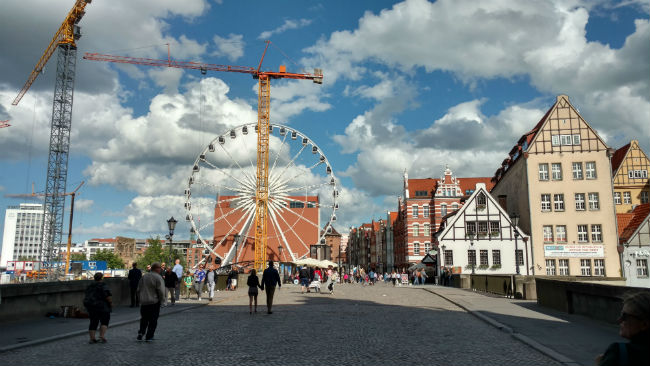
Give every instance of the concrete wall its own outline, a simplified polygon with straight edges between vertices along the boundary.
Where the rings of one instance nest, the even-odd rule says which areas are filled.
[[[88,280],[80,280],[79,281],[49,282],[0,285],[0,322],[11,320],[41,317],[50,312],[61,312],[61,306],[74,305],[85,311],[83,306],[84,290],[94,281]],[[130,304],[130,293],[128,279],[124,278],[108,278],[104,280],[108,285],[113,295],[113,302],[115,306]]]
[[[456,274],[451,276],[450,286],[459,288],[472,289],[476,291],[487,292],[522,299],[533,300],[537,299],[535,276],[499,275],[484,275]],[[513,279],[514,281],[514,295],[513,292]]]
[[[547,278],[536,278],[537,300],[538,304],[572,314],[578,314],[612,323],[616,323],[622,307],[622,298],[627,292],[646,291],[650,291],[650,289],[582,282],[567,280],[558,280]]]

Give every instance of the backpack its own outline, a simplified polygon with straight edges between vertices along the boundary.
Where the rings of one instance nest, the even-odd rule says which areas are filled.
[[[83,302],[84,306],[88,309],[100,309],[104,307],[104,297],[103,299],[104,292],[102,284],[92,284],[86,288]]]

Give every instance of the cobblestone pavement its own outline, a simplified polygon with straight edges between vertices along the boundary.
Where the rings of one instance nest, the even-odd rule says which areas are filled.
[[[248,301],[244,288],[237,291],[241,295],[210,305],[160,318],[155,342],[136,342],[137,323],[109,328],[107,344],[87,344],[87,336],[73,337],[0,354],[0,362],[5,365],[139,365],[162,364],[199,365],[208,364],[257,365],[404,365],[556,365],[553,360],[478,319],[438,296],[420,289],[394,287],[382,284],[366,287],[351,284],[337,286],[334,294],[301,294],[298,286],[288,285],[277,291],[273,314],[267,316],[264,293],[259,296],[259,313],[249,316]]]

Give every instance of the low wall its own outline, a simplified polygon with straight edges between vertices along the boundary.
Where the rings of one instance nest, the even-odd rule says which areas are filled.
[[[537,301],[540,305],[572,314],[578,314],[612,323],[616,323],[622,307],[622,298],[626,293],[642,291],[650,292],[650,289],[593,283],[581,282],[577,279],[570,278],[561,280],[539,277],[535,279],[537,291]]]
[[[79,281],[44,282],[0,285],[0,322],[11,320],[40,317],[44,316],[48,313],[61,312],[61,306],[73,305],[83,309],[83,301],[85,290],[92,280],[78,280]],[[113,302],[117,306],[130,304],[130,292],[128,278],[107,278],[103,280],[111,289]]]
[[[524,299],[533,300],[537,299],[535,281],[533,276],[501,275],[489,275],[453,274],[450,279],[450,286],[458,288],[471,289],[478,291],[492,293],[500,295]]]

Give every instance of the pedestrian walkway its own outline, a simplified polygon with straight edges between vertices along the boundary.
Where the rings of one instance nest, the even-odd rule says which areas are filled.
[[[561,360],[564,364],[572,364],[590,366],[594,364],[596,355],[603,353],[609,344],[613,342],[622,342],[626,340],[618,336],[618,326],[591,319],[581,316],[568,314],[539,306],[536,301],[512,299],[461,289],[437,286],[414,287],[420,288],[438,295],[456,304],[492,325],[512,335],[516,338],[533,345],[537,344],[557,354],[554,358]]]
[[[55,317],[51,318],[43,317],[34,319],[0,323],[0,352],[55,340],[87,333],[89,321],[88,319]],[[140,316],[139,308],[131,308],[127,306],[121,306],[113,309],[109,326],[113,327],[138,321]],[[177,313],[208,304],[206,300],[199,301],[182,299],[174,305],[161,308],[161,316]],[[214,299],[213,303],[234,297],[238,295],[245,295],[243,291],[219,291]]]

